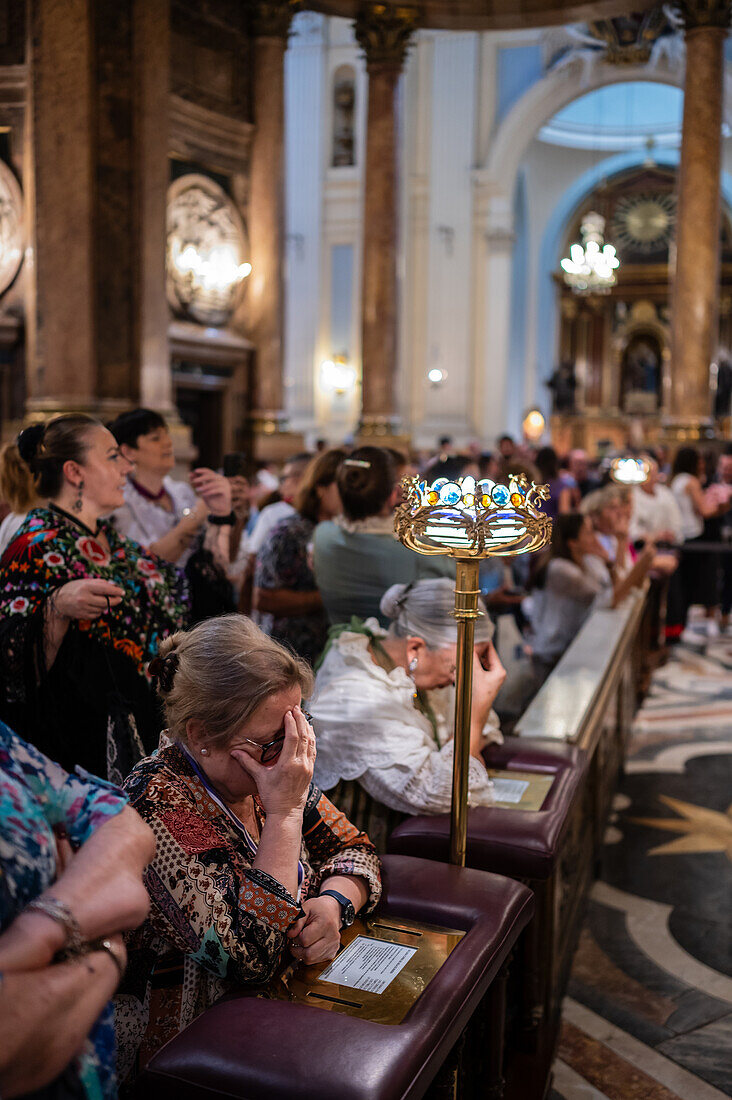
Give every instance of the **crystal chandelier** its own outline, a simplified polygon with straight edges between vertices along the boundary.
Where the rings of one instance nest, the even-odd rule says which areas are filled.
[[[573,243],[570,248],[570,257],[560,260],[565,282],[576,294],[590,294],[607,293],[616,282],[615,270],[620,266],[615,247],[604,242],[605,217],[594,211],[585,215],[581,224],[582,243]]]

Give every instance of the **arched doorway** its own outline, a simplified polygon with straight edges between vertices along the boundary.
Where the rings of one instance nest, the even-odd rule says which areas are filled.
[[[624,440],[630,417],[644,417],[651,434],[665,412],[670,381],[670,334],[669,319],[670,285],[669,261],[675,235],[676,201],[676,168],[649,163],[621,172],[594,188],[577,206],[565,225],[561,253],[555,257],[554,275],[560,336],[558,361],[573,363],[577,378],[577,412],[595,419],[600,437]],[[578,295],[565,284],[559,272],[559,260],[579,237],[580,223],[589,210],[598,210],[605,218],[605,239],[616,246],[620,260],[616,285],[603,294]],[[720,283],[720,343],[726,346],[732,335],[732,237],[729,214],[725,207],[722,217]]]

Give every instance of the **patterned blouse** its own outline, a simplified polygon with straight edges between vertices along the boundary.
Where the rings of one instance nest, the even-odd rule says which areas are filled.
[[[264,589],[285,589],[297,592],[312,592],[317,590],[315,577],[308,560],[308,544],[312,541],[315,525],[308,519],[296,513],[280,521],[270,534],[257,556],[253,586]],[[263,630],[278,641],[287,645],[313,666],[326,643],[329,623],[325,609],[308,614],[289,616],[262,615],[260,624]]]
[[[39,748],[71,770],[76,764],[120,782],[143,754],[140,737],[150,751],[157,742],[161,721],[146,665],[156,655],[159,640],[188,624],[187,584],[177,569],[119,535],[106,520],[100,524],[112,554],[86,529],[53,508],[38,508],[30,512],[0,561],[0,714]],[[93,621],[72,620],[51,669],[46,669],[43,647],[44,610],[47,598],[65,583],[92,577],[112,582],[126,590],[120,603]]]
[[[162,749],[137,765],[125,784],[132,804],[156,834],[156,856],[145,875],[152,906],[147,922],[128,938],[129,963],[126,978],[115,1001],[120,1077],[145,1066],[156,1050],[229,989],[237,985],[265,983],[272,977],[284,955],[287,928],[302,914],[299,902],[317,894],[323,879],[335,875],[361,876],[369,887],[368,911],[377,904],[381,892],[379,862],[372,844],[312,785],[303,818],[302,875],[299,900],[293,897],[275,878],[252,866],[257,850],[205,786],[182,747],[164,740]],[[259,826],[265,822],[264,812],[256,806]]]
[[[56,877],[56,844],[53,828],[63,827],[74,847],[80,847],[101,824],[124,808],[128,801],[122,792],[103,781],[87,775],[70,775],[21,739],[0,721],[0,932],[5,931],[26,905],[52,885]],[[116,1097],[115,1050],[112,1008],[109,1004],[94,1027],[81,1052],[66,1071],[65,1081],[78,1086],[89,1100]]]

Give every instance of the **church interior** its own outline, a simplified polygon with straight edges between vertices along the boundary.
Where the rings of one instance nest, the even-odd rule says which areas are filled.
[[[0,1093],[4,1098],[336,1100],[723,1100],[732,1090],[732,2],[714,0],[0,0]]]

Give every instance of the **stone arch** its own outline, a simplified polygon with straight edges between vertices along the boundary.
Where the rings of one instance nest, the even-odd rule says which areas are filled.
[[[646,156],[642,150],[635,150],[607,158],[577,178],[561,197],[546,224],[540,247],[537,277],[538,298],[536,320],[537,330],[542,333],[542,341],[537,343],[538,359],[534,395],[539,406],[547,412],[549,403],[543,383],[550,375],[555,365],[557,338],[557,315],[554,284],[551,276],[557,270],[562,241],[568,222],[585,199],[595,191],[602,181],[643,165]],[[654,159],[659,166],[678,167],[679,151],[674,149],[656,150]],[[728,209],[732,209],[732,175],[722,172],[722,199]]]
[[[494,191],[512,195],[520,165],[530,145],[543,125],[559,111],[578,98],[608,85],[633,82],[662,83],[683,89],[683,73],[665,63],[637,66],[615,66],[602,63],[595,54],[593,64],[586,64],[579,58],[569,65],[556,67],[530,88],[514,105],[501,123],[491,144],[488,156],[480,171],[491,183]]]

